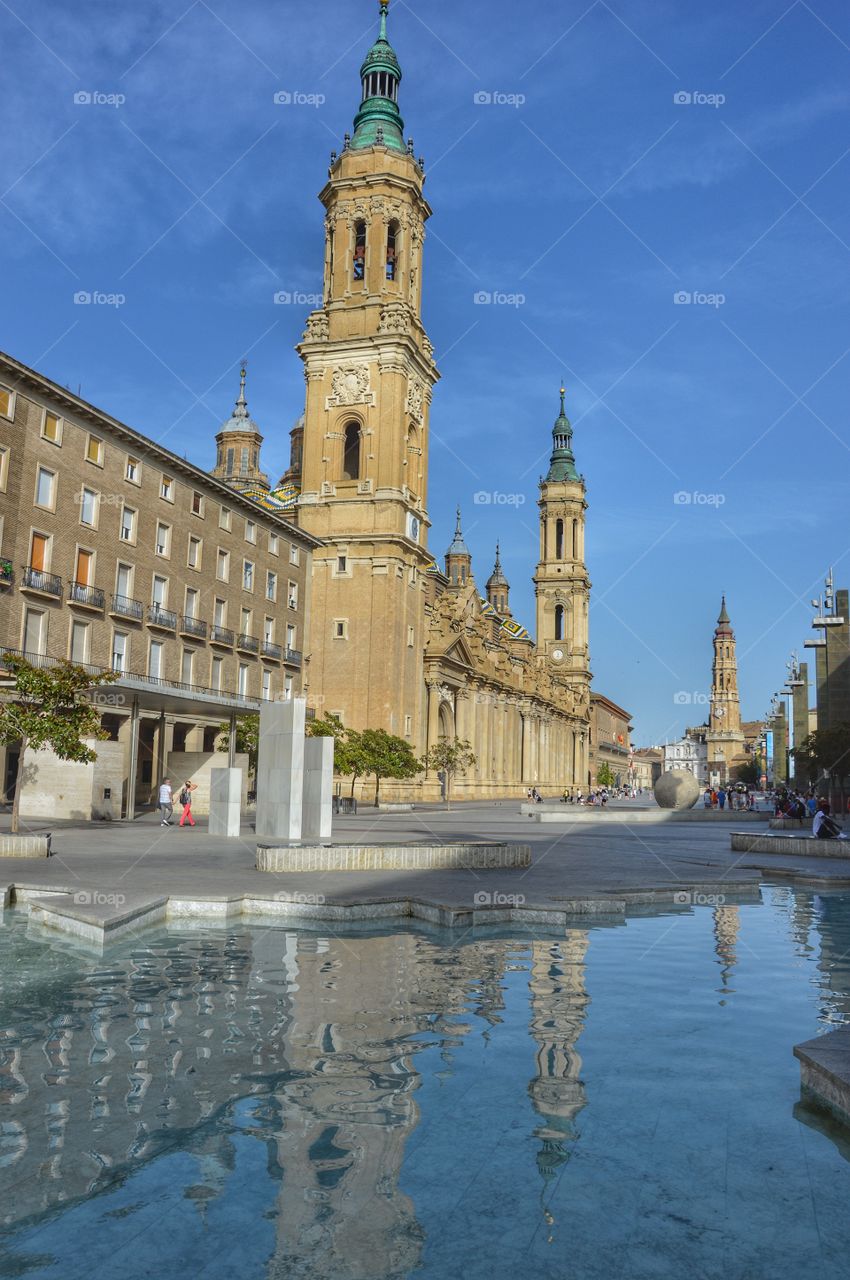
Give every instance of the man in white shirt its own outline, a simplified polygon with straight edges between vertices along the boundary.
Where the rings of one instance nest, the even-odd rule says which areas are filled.
[[[821,804],[816,812],[813,823],[813,836],[817,838],[836,838],[839,834],[839,827],[828,813],[825,805]]]
[[[170,780],[165,778],[159,788],[159,805],[161,812],[161,825],[164,826],[172,825],[171,820],[173,812],[173,792]]]

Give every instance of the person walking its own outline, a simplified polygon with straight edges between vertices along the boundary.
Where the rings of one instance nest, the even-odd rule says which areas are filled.
[[[173,791],[169,778],[164,778],[159,789],[159,806],[161,813],[161,826],[165,826],[172,825],[173,805]]]
[[[182,807],[182,812],[179,824],[182,828],[186,822],[193,828],[195,824],[192,814],[192,792],[198,788],[190,779],[184,782],[178,799]]]

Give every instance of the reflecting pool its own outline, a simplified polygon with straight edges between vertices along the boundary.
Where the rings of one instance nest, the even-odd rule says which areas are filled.
[[[297,1280],[655,1277],[846,1277],[850,1247],[850,1132],[801,1103],[793,1044],[850,1019],[850,897],[766,886],[762,902],[635,915],[618,924],[580,922],[557,935],[522,928],[459,934],[404,928],[356,930],[235,925],[150,931],[96,959],[51,935],[30,932],[24,912],[6,911],[0,935],[0,1275],[55,1280],[158,1277]]]

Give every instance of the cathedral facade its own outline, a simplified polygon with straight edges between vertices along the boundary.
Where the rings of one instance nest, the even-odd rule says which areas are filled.
[[[588,643],[589,580],[584,561],[585,483],[576,468],[562,388],[548,473],[540,485],[535,638],[513,616],[499,555],[484,590],[477,584],[458,511],[456,532],[440,565],[429,548],[429,412],[439,374],[421,316],[425,229],[431,211],[424,194],[424,166],[404,136],[398,101],[402,70],[387,36],[387,2],[381,0],[379,37],[361,66],[362,102],[340,153],[332,153],[327,183],[319,195],[325,211],[324,304],[309,316],[299,351],[306,379],[306,410],[292,434],[292,463],[277,490],[264,485],[245,422],[228,423],[218,439],[220,469],[243,459],[242,487],[265,504],[278,505],[320,544],[313,555],[309,660],[305,666],[304,693],[317,716],[335,712],[350,728],[381,728],[406,739],[420,756],[442,737],[468,740],[478,762],[452,789],[463,798],[518,794],[532,785],[549,794],[587,784],[590,677]],[[440,795],[440,779],[427,775],[395,792],[435,799]]]

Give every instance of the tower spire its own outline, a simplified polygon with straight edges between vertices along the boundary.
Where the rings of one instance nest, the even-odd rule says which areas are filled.
[[[446,570],[446,575],[454,586],[466,585],[467,579],[471,577],[471,555],[463,536],[460,505],[456,511],[456,524],[454,536],[445,556]]]
[[[351,149],[363,149],[381,145],[402,154],[408,154],[403,135],[404,123],[398,108],[398,93],[402,72],[397,56],[388,39],[387,30],[389,0],[379,0],[380,24],[378,38],[366,56],[360,71],[362,87],[362,98],[360,108],[354,120],[354,135],[350,143]]]
[[[565,388],[562,382],[560,389],[560,411],[553,427],[553,446],[548,473],[546,477],[547,481],[579,480],[571,445],[572,439],[572,428],[565,410]]]
[[[730,620],[727,609],[725,597],[725,592],[722,597],[721,609],[718,619],[718,626],[727,626],[730,624]]]

